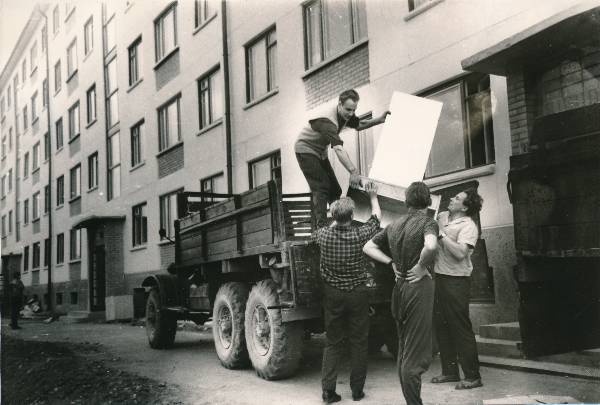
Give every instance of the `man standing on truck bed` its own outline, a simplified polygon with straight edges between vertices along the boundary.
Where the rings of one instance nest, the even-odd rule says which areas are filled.
[[[327,203],[331,203],[341,196],[342,191],[328,159],[327,146],[331,144],[339,160],[350,174],[350,185],[355,186],[361,185],[358,171],[343,147],[343,143],[339,135],[344,128],[352,128],[360,131],[384,123],[389,112],[387,111],[377,118],[368,120],[359,120],[355,113],[359,99],[358,93],[354,90],[346,90],[339,95],[339,102],[308,121],[307,125],[301,131],[295,144],[295,152],[300,167],[309,185],[313,201],[316,223],[325,221],[327,216]]]
[[[323,301],[327,342],[323,355],[322,370],[322,398],[327,403],[338,402],[342,397],[336,393],[338,366],[344,351],[344,346],[347,340],[350,346],[351,358],[351,367],[350,384],[353,400],[358,401],[364,397],[363,391],[367,370],[369,319],[369,311],[366,266],[362,249],[364,245],[379,229],[381,213],[377,197],[377,187],[372,183],[367,183],[365,189],[371,198],[372,216],[361,226],[352,225],[354,206],[352,199],[345,197],[332,203],[331,210],[334,221],[331,225],[318,229],[313,236],[320,249],[320,267],[323,284]]]

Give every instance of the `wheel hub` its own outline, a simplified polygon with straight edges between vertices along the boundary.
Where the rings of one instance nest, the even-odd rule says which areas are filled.
[[[219,315],[217,319],[217,328],[219,337],[223,347],[228,348],[232,345],[232,324],[231,313],[228,307],[224,306],[219,311]]]
[[[270,340],[271,330],[268,311],[261,305],[259,305],[254,308],[252,321],[252,325],[254,333],[254,344],[259,354],[263,356],[267,354],[270,348],[271,338]]]

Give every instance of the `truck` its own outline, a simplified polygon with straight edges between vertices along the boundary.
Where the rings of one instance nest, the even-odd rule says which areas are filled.
[[[303,342],[311,333],[323,332],[320,285],[319,250],[310,240],[315,227],[310,193],[281,194],[281,184],[275,181],[270,182],[239,194],[221,194],[205,192],[180,192],[177,196],[178,219],[174,223],[174,239],[175,261],[168,268],[168,274],[154,274],[144,279],[142,283],[146,297],[145,313],[148,342],[152,349],[166,349],[173,345],[179,320],[190,320],[200,325],[211,320],[215,349],[222,366],[232,369],[252,366],[259,377],[269,380],[291,377],[298,368],[301,360]],[[371,315],[370,350],[378,350],[385,344],[394,355],[397,350],[395,324],[391,317],[389,306],[394,281],[391,269],[371,262],[368,269]],[[382,224],[405,212],[403,188],[379,183],[379,200],[383,213]],[[349,193],[357,204],[355,219],[364,221],[370,214],[368,196],[363,191],[350,189]],[[435,197],[430,212],[435,215],[440,199]]]

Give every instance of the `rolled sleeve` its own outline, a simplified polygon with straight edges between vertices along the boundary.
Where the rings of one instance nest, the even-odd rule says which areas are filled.
[[[380,226],[380,220],[374,215],[372,215],[367,222],[360,226],[358,230],[360,239],[363,244],[370,240],[373,235],[379,230]]]
[[[389,243],[388,234],[388,227],[386,227],[386,228],[377,233],[371,240],[380,248],[385,247],[387,248]]]
[[[470,222],[469,224],[461,229],[458,235],[457,242],[469,245],[470,247],[474,248],[477,242],[478,238],[478,230],[477,226],[474,222]]]
[[[330,120],[326,118],[318,118],[310,121],[311,128],[315,131],[319,133],[323,136],[328,140],[332,147],[339,145],[343,145],[343,141],[341,139],[338,134],[338,127]]]
[[[428,221],[424,227],[424,232],[423,230],[424,235],[431,234],[432,234],[437,237],[439,233],[439,227],[436,221],[432,219]]]

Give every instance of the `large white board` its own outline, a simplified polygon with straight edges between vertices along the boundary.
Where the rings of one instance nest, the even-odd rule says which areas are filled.
[[[399,92],[393,92],[389,109],[391,113],[384,124],[375,152],[372,167],[368,177],[390,184],[407,187],[414,181],[421,181],[427,165],[429,155],[442,107],[441,102],[423,98]]]

